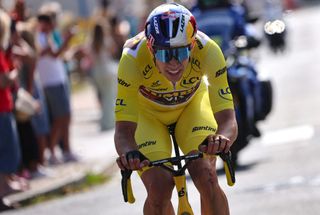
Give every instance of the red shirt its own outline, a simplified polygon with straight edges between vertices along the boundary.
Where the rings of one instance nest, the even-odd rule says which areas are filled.
[[[12,98],[11,89],[9,85],[8,87],[4,88],[0,88],[0,112],[11,112],[13,108],[13,102]],[[7,73],[10,71],[8,62],[4,52],[1,49],[0,52],[0,73]]]

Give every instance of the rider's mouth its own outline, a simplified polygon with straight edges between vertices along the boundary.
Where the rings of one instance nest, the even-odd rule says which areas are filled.
[[[180,72],[180,69],[175,69],[177,70],[167,70],[168,73],[172,74],[176,74]]]

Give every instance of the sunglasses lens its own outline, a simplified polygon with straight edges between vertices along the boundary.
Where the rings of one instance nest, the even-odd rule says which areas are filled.
[[[164,63],[166,63],[170,61],[171,59],[169,50],[159,49],[160,50],[156,50],[155,54],[155,58],[160,61]]]
[[[187,47],[182,47],[184,48],[180,48],[176,50],[177,54],[176,60],[177,58],[179,62],[181,62],[188,58],[189,58],[190,52],[189,48]]]
[[[179,47],[181,48],[167,49],[156,49],[155,52],[155,58],[160,61],[164,63],[167,63],[173,59],[171,58],[174,58],[180,62],[184,61],[185,59],[189,58],[190,54],[190,52],[189,47]]]

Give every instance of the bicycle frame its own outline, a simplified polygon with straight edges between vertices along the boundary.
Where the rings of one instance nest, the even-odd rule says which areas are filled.
[[[211,156],[200,152],[195,154],[185,155],[180,155],[178,145],[175,138],[174,132],[175,124],[168,126],[169,132],[172,138],[173,143],[176,156],[155,161],[151,161],[149,166],[159,167],[163,168],[172,173],[176,188],[178,196],[178,215],[194,215],[193,211],[190,204],[188,200],[188,196],[186,182],[186,177],[185,172],[187,168],[190,161]],[[132,173],[132,170],[121,170],[122,180],[121,179],[123,197],[125,202],[134,203],[135,199],[133,193],[130,177]],[[233,186],[235,182],[235,176],[234,171],[231,164],[231,152],[227,153],[219,153],[216,155],[220,156],[224,163],[224,169],[226,174],[227,180],[229,186]],[[172,166],[167,165],[169,162]],[[174,168],[176,165],[177,169]],[[184,164],[181,162],[184,161]]]

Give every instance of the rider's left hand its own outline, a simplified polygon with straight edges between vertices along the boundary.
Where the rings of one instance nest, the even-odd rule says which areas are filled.
[[[199,150],[202,152],[212,155],[222,152],[226,153],[230,150],[231,144],[231,140],[223,135],[217,134],[214,135],[210,135],[206,138],[207,142],[207,144],[202,144],[199,146]]]

